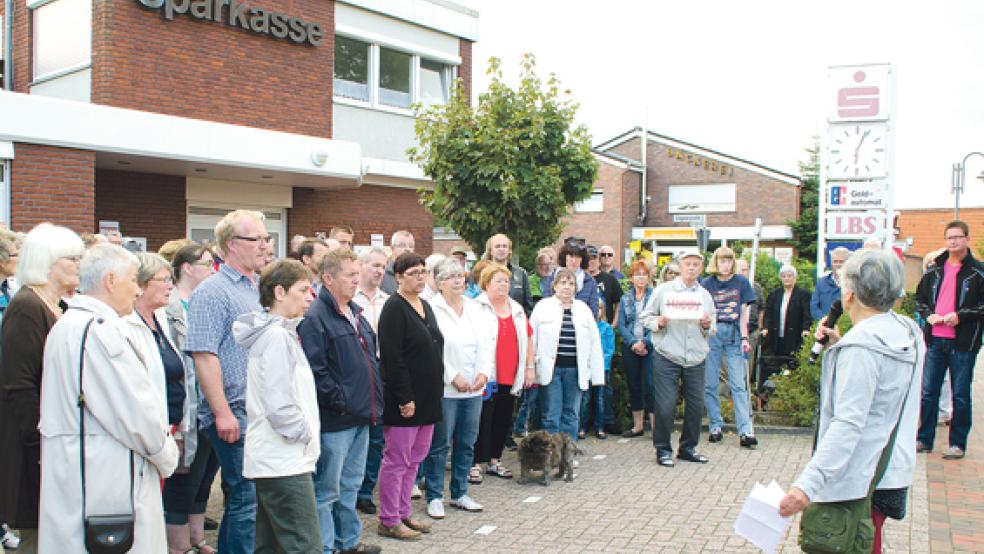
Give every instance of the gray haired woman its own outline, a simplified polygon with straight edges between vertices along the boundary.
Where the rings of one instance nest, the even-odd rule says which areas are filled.
[[[816,447],[811,459],[780,504],[780,515],[790,516],[804,510],[810,502],[836,502],[865,498],[881,457],[897,424],[898,431],[886,471],[878,483],[872,501],[872,518],[876,528],[873,552],[881,552],[881,527],[886,517],[901,519],[904,515],[906,492],[912,481],[915,456],[915,435],[918,421],[921,377],[925,347],[919,328],[910,318],[890,311],[903,285],[903,267],[892,253],[881,250],[863,250],[852,255],[843,266],[841,298],[845,312],[853,322],[851,330],[840,339],[836,330],[821,326],[816,335],[830,337],[831,344],[822,362],[821,406]]]

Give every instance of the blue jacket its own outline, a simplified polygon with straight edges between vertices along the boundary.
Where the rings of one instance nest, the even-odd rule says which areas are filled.
[[[615,336],[613,328],[607,321],[599,320],[597,324],[600,337],[604,362],[604,369],[606,373],[610,371],[611,367],[611,363],[615,349]]]
[[[832,274],[829,274],[819,279],[811,297],[810,306],[811,315],[814,320],[818,320],[827,315],[833,302],[840,298],[840,286],[835,282]]]
[[[361,315],[362,309],[352,301],[348,304],[358,322],[358,334],[327,288],[322,287],[317,299],[312,303],[298,329],[302,346],[314,374],[322,432],[335,432],[366,424],[381,422],[383,406],[383,389],[377,354],[377,338],[368,321]]]
[[[592,315],[597,318],[599,295],[597,283],[585,270],[583,273],[583,284],[580,290],[575,293],[575,299],[583,301],[591,311]],[[552,296],[553,292],[552,284],[556,271],[540,281],[544,298]]]
[[[618,330],[623,340],[623,344],[629,346],[641,339],[635,335],[633,330],[636,320],[639,315],[636,311],[635,294],[635,289],[631,287],[628,292],[624,293],[620,302],[618,325]],[[647,327],[643,326],[643,336],[641,337],[648,351],[652,351],[653,347],[651,339],[651,332]],[[648,304],[653,291],[653,287],[647,287],[644,294],[644,299],[643,306]]]

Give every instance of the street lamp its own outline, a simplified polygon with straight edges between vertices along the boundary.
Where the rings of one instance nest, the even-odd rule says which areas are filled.
[[[975,155],[984,158],[984,153],[975,151],[967,154],[961,162],[953,165],[953,169],[951,185],[951,192],[956,193],[954,219],[959,219],[959,199],[964,187],[965,165],[968,159]],[[977,177],[984,182],[984,171]]]

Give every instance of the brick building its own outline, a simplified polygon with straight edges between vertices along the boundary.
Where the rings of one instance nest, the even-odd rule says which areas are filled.
[[[642,129],[636,128],[596,146],[595,152],[600,164],[593,197],[572,207],[563,236],[581,236],[596,244],[610,244],[616,248],[627,248],[631,241],[637,240],[660,257],[665,258],[696,244],[694,225],[710,228],[710,248],[736,241],[752,242],[756,217],[763,219],[761,247],[780,258],[794,255],[787,242],[793,235],[787,222],[797,219],[799,213],[800,183],[798,177],[700,146],[648,131],[645,156],[641,148]],[[645,190],[640,188],[645,174]]]
[[[149,249],[175,237],[208,238],[221,215],[235,207],[262,210],[282,256],[287,236],[327,231],[339,223],[354,227],[356,244],[367,244],[398,229],[411,229],[422,253],[431,250],[432,220],[417,201],[415,189],[429,183],[419,168],[406,159],[406,149],[414,143],[412,104],[446,102],[453,78],[461,77],[467,92],[471,86],[471,47],[477,38],[478,12],[446,0],[255,0],[123,0],[103,3],[89,0],[14,0],[12,14],[0,13],[13,27],[11,48],[3,55],[12,65],[11,91],[0,92],[0,162],[4,162],[0,217],[15,230],[27,230],[41,221],[51,221],[84,232],[94,232],[100,220],[117,221],[124,235],[146,238]]]

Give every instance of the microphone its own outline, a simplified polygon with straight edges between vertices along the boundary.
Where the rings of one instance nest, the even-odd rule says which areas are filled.
[[[843,315],[843,307],[840,299],[833,302],[829,311],[826,317],[826,322],[825,326],[829,328],[835,328],[838,320]],[[809,363],[815,363],[823,349],[829,340],[829,336],[824,335],[821,339],[816,340],[810,352],[808,359]]]

